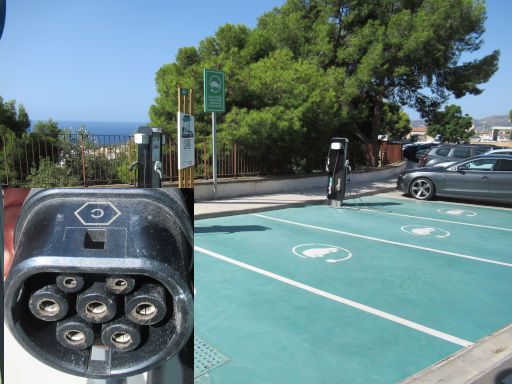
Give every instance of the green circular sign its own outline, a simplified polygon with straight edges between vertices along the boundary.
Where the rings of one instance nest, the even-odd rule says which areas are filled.
[[[221,79],[217,76],[212,76],[209,80],[209,84],[210,88],[213,93],[217,93],[221,91],[222,87],[221,83]]]

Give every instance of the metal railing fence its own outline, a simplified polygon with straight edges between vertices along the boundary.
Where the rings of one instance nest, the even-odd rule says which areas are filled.
[[[2,185],[11,186],[45,187],[60,186],[85,186],[123,184],[134,184],[137,177],[136,172],[128,172],[129,165],[137,160],[137,147],[132,136],[110,135],[95,135],[86,133],[66,134],[50,137],[33,134],[20,136],[9,133],[0,135],[0,168]],[[295,174],[303,172],[300,160],[285,152],[270,153],[259,148],[246,148],[235,142],[218,144],[217,162],[218,176],[226,178],[233,177]],[[351,143],[349,154],[350,161],[355,168],[365,168],[372,164],[372,154],[378,153],[378,163],[382,166],[402,160],[401,144],[363,144]],[[212,160],[211,139],[206,138],[196,138],[195,159],[195,175],[197,179],[210,179],[212,175]],[[178,177],[176,143],[167,136],[163,146],[163,171],[164,181],[175,181]],[[321,158],[316,159],[318,165],[323,164],[323,153]]]

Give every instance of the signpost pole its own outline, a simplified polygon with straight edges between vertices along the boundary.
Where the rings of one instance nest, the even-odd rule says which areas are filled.
[[[214,199],[216,198],[217,192],[217,162],[216,139],[216,113],[218,112],[225,113],[225,88],[224,73],[221,71],[204,68],[204,112],[212,112],[212,170]]]
[[[213,179],[214,199],[215,199],[217,192],[217,161],[216,140],[216,112],[212,112],[212,169]]]

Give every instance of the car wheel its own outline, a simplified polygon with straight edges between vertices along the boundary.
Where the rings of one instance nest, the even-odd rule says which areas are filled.
[[[425,178],[418,178],[413,180],[409,188],[410,195],[419,200],[431,200],[435,194],[435,190],[433,182],[429,179]]]

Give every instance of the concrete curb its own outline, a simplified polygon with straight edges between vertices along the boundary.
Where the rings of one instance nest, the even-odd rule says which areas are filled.
[[[313,175],[299,175],[275,177],[258,177],[238,179],[226,179],[220,180],[217,189],[217,195],[214,197],[213,188],[211,181],[196,184],[194,189],[195,201],[209,201],[217,199],[231,199],[244,196],[258,196],[271,194],[294,193],[300,193],[299,191],[318,189],[325,189],[327,177],[325,174],[317,174]],[[406,163],[401,162],[385,167],[364,171],[360,171],[351,173],[350,177],[353,183],[360,183],[377,182],[394,178],[405,168]]]
[[[194,214],[194,220],[198,220],[211,218],[231,216],[277,210],[288,208],[305,206],[310,205],[318,205],[326,203],[326,199],[312,198],[297,202],[282,204],[274,206],[270,206],[244,209],[236,211],[224,211],[199,214]],[[358,193],[351,193],[347,200],[383,193],[395,191],[397,187],[389,187],[387,188],[382,188],[366,192]]]
[[[443,383],[462,384],[485,384],[490,383],[503,384],[512,382],[512,323],[502,329],[482,339],[473,345],[462,350],[446,358],[400,382],[400,384],[439,384]]]

